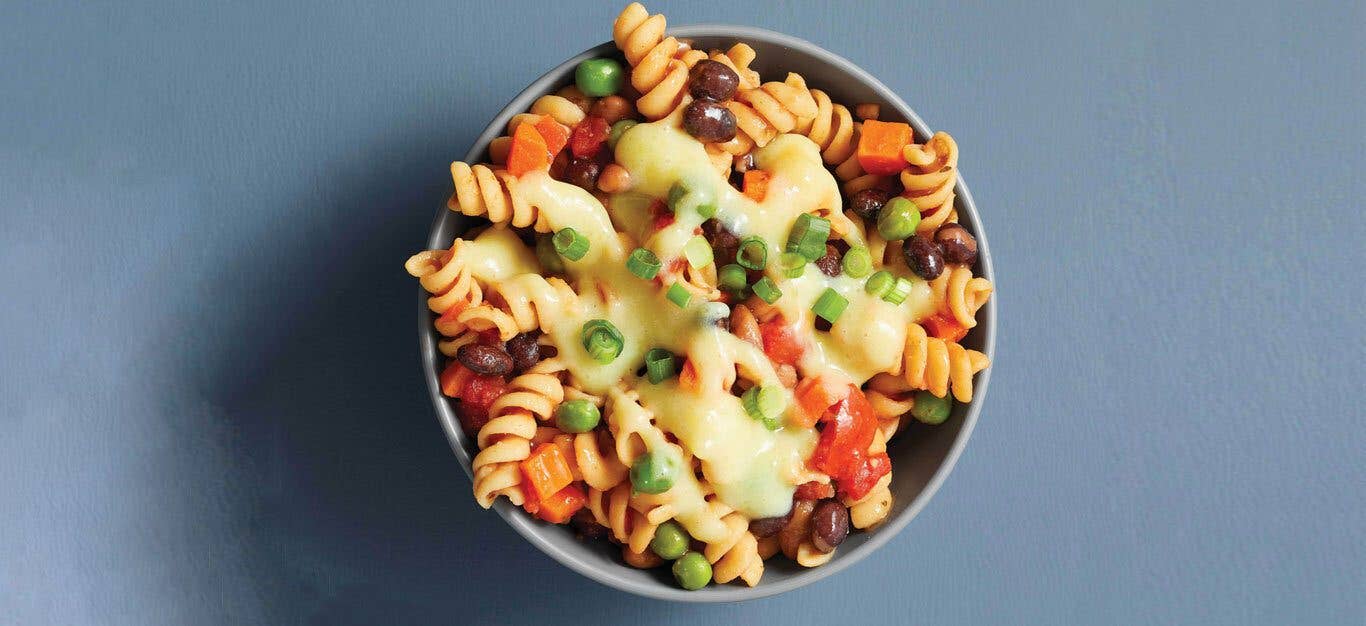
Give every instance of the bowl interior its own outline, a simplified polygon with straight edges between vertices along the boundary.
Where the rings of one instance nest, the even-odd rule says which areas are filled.
[[[517,531],[549,555],[573,569],[604,584],[644,596],[681,601],[724,602],[758,598],[788,591],[835,573],[856,562],[893,537],[923,508],[954,464],[973,427],[985,396],[991,369],[977,375],[973,403],[957,404],[949,421],[929,428],[913,421],[888,445],[893,464],[894,507],[885,524],[869,533],[853,533],[828,565],[808,570],[780,558],[768,560],[762,582],[754,588],[732,585],[713,585],[692,593],[675,587],[667,568],[637,570],[620,563],[619,548],[605,541],[579,541],[569,529],[535,521],[502,499],[493,507]],[[810,86],[824,90],[836,101],[850,106],[868,101],[882,104],[882,119],[910,122],[920,140],[930,135],[928,127],[894,94],[873,77],[846,60],[805,41],[760,29],[731,26],[698,25],[671,29],[671,34],[692,39],[698,47],[723,49],[742,40],[758,51],[754,67],[767,79],[779,79],[789,71],[802,74]],[[423,292],[419,299],[419,330],[423,363],[433,402],[453,449],[468,475],[475,444],[461,429],[450,401],[440,394],[436,378],[444,361],[436,348],[437,338]],[[500,133],[512,116],[528,109],[534,99],[573,81],[573,69],[582,59],[618,54],[610,42],[587,50],[541,77],[519,95],[491,123],[464,160],[485,161],[487,144]],[[960,177],[956,192],[960,221],[979,238],[978,274],[994,280],[989,247],[966,185]],[[474,222],[442,207],[434,224],[428,246],[442,249]],[[994,357],[995,297],[978,314],[979,324],[962,343]]]

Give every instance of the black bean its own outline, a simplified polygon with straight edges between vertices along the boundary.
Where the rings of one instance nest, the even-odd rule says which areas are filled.
[[[751,520],[749,528],[751,533],[758,537],[768,537],[776,534],[786,527],[790,521],[793,512],[790,510],[785,516],[763,518]]]
[[[918,234],[905,240],[903,246],[903,255],[907,265],[916,275],[926,280],[932,280],[940,275],[944,268],[944,260],[940,246],[926,236]]]
[[[812,520],[812,545],[821,552],[827,553],[832,551],[848,537],[850,525],[848,509],[839,501],[832,499],[828,499],[820,502],[813,513]]]
[[[832,277],[838,276],[841,272],[841,256],[838,251],[833,245],[827,244],[825,255],[815,261],[815,263],[821,272],[826,275]]]
[[[685,109],[683,121],[684,128],[689,134],[702,141],[715,143],[728,141],[736,137],[737,121],[733,113],[721,104],[706,100],[695,100]]]
[[[570,161],[563,174],[565,181],[590,191],[595,191],[597,187],[597,180],[603,167],[596,159],[589,157],[587,158],[576,158]]]
[[[955,223],[946,223],[939,228],[935,235],[935,240],[941,248],[944,260],[950,263],[959,263],[971,265],[976,261],[978,253],[977,243],[973,235],[960,225]]]
[[[481,344],[466,344],[458,349],[456,357],[460,363],[475,373],[481,375],[504,376],[513,370],[513,359],[501,347]]]
[[[598,524],[592,514],[585,510],[581,510],[574,515],[571,519],[571,524],[582,537],[586,539],[600,539],[606,536],[606,528]]]
[[[871,188],[857,192],[851,196],[848,202],[848,209],[866,221],[875,221],[882,208],[890,197],[889,193],[881,189]]]
[[[704,60],[697,63],[692,69],[689,86],[689,92],[695,99],[704,100],[723,101],[732,98],[738,88],[739,80],[738,74],[725,64],[711,60]]]
[[[541,357],[539,344],[536,335],[532,333],[522,333],[509,340],[506,345],[507,351],[513,361],[513,368],[519,372],[524,372],[538,363]]]
[[[716,265],[720,267],[734,262],[739,243],[738,237],[727,229],[717,219],[708,219],[701,224],[703,235],[712,246]]]

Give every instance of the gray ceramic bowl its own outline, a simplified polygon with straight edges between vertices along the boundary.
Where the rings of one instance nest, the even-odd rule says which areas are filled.
[[[667,568],[640,571],[620,563],[619,548],[605,541],[579,541],[568,528],[541,523],[500,498],[494,508],[518,533],[559,562],[601,583],[636,594],[660,599],[699,602],[726,602],[753,599],[790,591],[846,569],[895,537],[928,502],[952,468],[969,437],[985,397],[991,369],[977,375],[973,402],[957,406],[948,422],[933,428],[914,423],[891,442],[895,504],[887,522],[870,533],[852,533],[828,565],[807,570],[778,557],[767,562],[765,575],[759,586],[713,585],[692,593],[676,587]],[[694,40],[700,48],[725,48],[740,40],[749,44],[759,53],[753,67],[766,77],[781,76],[790,70],[802,74],[811,86],[824,90],[837,102],[847,103],[880,102],[885,120],[908,120],[921,140],[930,135],[930,128],[893,92],[856,65],[811,43],[793,37],[756,28],[721,25],[698,25],[671,29],[669,33]],[[440,394],[437,375],[443,365],[426,300],[428,294],[420,293],[418,326],[423,366],[434,405],[452,448],[468,475],[476,446],[463,432],[449,400]],[[491,122],[464,159],[469,162],[486,160],[487,143],[500,134],[512,116],[528,109],[535,99],[573,81],[574,68],[584,59],[618,54],[608,42],[581,53],[547,73],[522,92]],[[960,177],[956,190],[960,222],[978,237],[980,254],[977,271],[988,279],[994,279],[989,245],[968,188]],[[442,207],[434,224],[428,244],[431,248],[445,248],[473,222]],[[991,299],[978,314],[979,324],[963,343],[994,357],[996,298]]]

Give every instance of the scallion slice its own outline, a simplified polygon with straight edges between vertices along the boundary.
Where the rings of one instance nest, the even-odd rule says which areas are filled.
[[[651,280],[657,275],[662,263],[653,252],[644,248],[636,248],[629,256],[626,263],[628,270],[634,275],[642,279]]]
[[[770,278],[764,277],[755,283],[752,288],[755,294],[767,303],[772,304],[782,297],[782,292],[773,282]]]
[[[876,297],[881,298],[891,290],[896,282],[896,277],[890,272],[886,270],[879,270],[870,276],[865,284],[865,292]]]
[[[583,258],[589,250],[590,245],[589,240],[574,229],[567,227],[556,232],[553,236],[552,241],[555,251],[564,257],[572,261],[577,261]]]
[[[842,260],[842,268],[844,272],[851,277],[856,278],[861,278],[868,275],[872,270],[872,258],[868,249],[863,246],[856,246],[850,248],[845,254]]]
[[[773,385],[763,385],[750,388],[741,397],[742,405],[751,418],[761,421],[770,430],[777,430],[781,425],[780,419],[785,408],[786,404],[781,388]]]
[[[683,252],[690,266],[696,269],[704,267],[712,263],[714,257],[712,248],[708,242],[701,236],[694,236],[684,245]]]
[[[677,368],[677,357],[667,349],[661,348],[654,348],[646,352],[645,359],[648,380],[653,384],[657,384],[675,375]]]
[[[890,303],[899,305],[903,303],[912,289],[913,285],[908,279],[898,277],[894,284],[888,292],[882,295],[882,299]]]
[[[749,236],[740,240],[736,254],[736,260],[738,264],[747,269],[754,270],[762,270],[766,266],[768,250],[767,243],[761,238],[757,236]]]
[[[831,225],[829,220],[810,214],[804,213],[797,218],[787,240],[786,251],[801,254],[809,260],[814,261],[824,255],[826,242],[829,236]]]
[[[821,318],[833,324],[841,316],[848,304],[848,300],[831,288],[827,288],[818,298],[812,307],[812,311]]]
[[[719,286],[723,289],[729,291],[735,291],[743,289],[747,286],[748,278],[746,269],[736,264],[728,264],[720,268],[718,275]]]
[[[797,278],[803,275],[805,268],[809,261],[803,255],[793,252],[783,252],[779,258],[779,268],[783,275],[788,278]]]
[[[585,323],[581,329],[581,342],[592,359],[603,364],[609,363],[621,354],[624,344],[624,340],[620,332],[610,321],[603,319],[595,319]]]
[[[685,288],[681,283],[673,283],[666,292],[666,298],[672,303],[680,308],[686,308],[692,300],[692,293]]]

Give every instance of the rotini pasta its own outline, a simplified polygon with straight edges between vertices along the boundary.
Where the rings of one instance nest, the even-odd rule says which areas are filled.
[[[994,288],[988,278],[974,275],[978,242],[956,221],[957,145],[943,132],[917,145],[910,125],[888,120],[876,102],[848,106],[793,72],[765,83],[753,67],[756,50],[742,42],[718,51],[667,34],[666,18],[632,2],[613,21],[613,40],[622,57],[589,59],[576,69],[574,81],[536,99],[488,148],[489,164],[453,162],[450,210],[493,223],[475,236],[411,256],[404,267],[427,291],[442,354],[451,359],[437,380],[478,449],[472,464],[475,500],[486,508],[502,497],[540,519],[620,544],[622,563],[643,569],[670,565],[681,586],[692,590],[709,582],[759,585],[767,558],[786,558],[805,568],[828,564],[850,532],[868,531],[885,522],[897,503],[887,445],[912,420],[931,426],[946,421],[956,403],[974,400],[973,376],[990,365],[987,355],[964,346]]]

